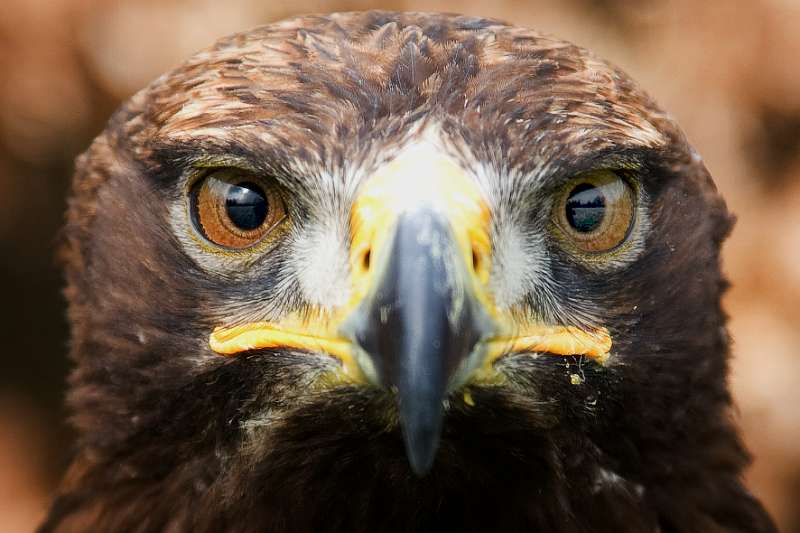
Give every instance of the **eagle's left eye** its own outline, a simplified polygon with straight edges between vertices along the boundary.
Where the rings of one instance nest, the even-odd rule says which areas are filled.
[[[632,186],[616,172],[609,170],[600,170],[583,174],[575,178],[564,188],[555,205],[553,216],[556,225],[567,239],[571,247],[585,253],[607,252],[617,247],[625,240],[634,221],[635,209],[635,195]]]
[[[252,246],[261,241],[285,216],[285,206],[275,184],[266,179],[238,169],[225,169],[213,170],[198,182],[191,191],[192,217],[197,230],[206,238],[213,243],[227,248],[242,249]]]

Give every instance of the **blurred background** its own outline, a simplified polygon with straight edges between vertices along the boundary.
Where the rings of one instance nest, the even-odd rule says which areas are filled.
[[[223,35],[300,13],[372,9],[454,11],[499,18],[552,33],[592,49],[629,72],[675,116],[702,155],[739,221],[724,250],[724,267],[734,286],[725,299],[735,341],[732,382],[745,439],[757,460],[747,473],[752,490],[760,496],[785,532],[800,532],[800,319],[797,312],[800,287],[800,0],[523,0],[393,0],[373,1],[277,0],[2,0],[0,19],[0,275],[2,282],[0,378],[0,532],[30,532],[43,515],[50,495],[65,466],[73,436],[63,422],[64,379],[69,367],[65,357],[67,337],[59,267],[53,258],[75,156],[89,144],[118,104],[158,75]]]

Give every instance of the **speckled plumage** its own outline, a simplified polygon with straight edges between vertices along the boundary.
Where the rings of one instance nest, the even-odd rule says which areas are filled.
[[[731,220],[702,163],[676,125],[626,75],[575,45],[495,21],[445,15],[372,12],[292,19],[226,38],[144,89],[114,115],[107,129],[78,161],[65,247],[74,369],[69,400],[79,437],[76,457],[41,531],[658,531],[663,532],[774,531],[769,519],[740,481],[748,459],[730,419],[731,400],[726,386],[728,342],[719,300],[725,285],[719,270],[719,247]],[[505,386],[473,388],[471,403],[454,396],[449,402],[441,448],[432,473],[420,480],[408,470],[391,393],[362,386],[321,387],[315,380],[334,360],[288,351],[259,350],[229,360],[209,351],[207,334],[221,321],[275,318],[313,303],[335,305],[338,284],[345,290],[348,211],[360,184],[415,137],[430,131],[485,187],[493,213],[494,286],[514,312],[578,323],[607,325],[616,341],[607,367],[575,357],[508,356],[497,364],[509,379]],[[187,237],[183,197],[191,169],[214,164],[236,165],[274,176],[292,194],[292,230],[254,256],[207,254]],[[642,225],[633,246],[604,261],[580,262],[546,234],[551,193],[571,175],[609,165],[632,169],[643,192]],[[303,278],[320,259],[334,272],[324,285]]]

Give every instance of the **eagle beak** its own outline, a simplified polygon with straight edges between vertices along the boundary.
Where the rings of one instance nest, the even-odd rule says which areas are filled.
[[[214,330],[211,336],[211,349],[226,356],[259,348],[289,348],[330,354],[342,362],[343,373],[353,381],[371,383],[396,392],[400,424],[410,465],[418,476],[430,471],[438,448],[447,394],[470,382],[493,382],[495,360],[509,353],[526,352],[590,356],[601,362],[607,357],[612,342],[605,329],[586,331],[568,325],[520,324],[509,312],[496,309],[488,287],[491,268],[490,211],[475,179],[433,143],[421,142],[411,146],[377,172],[363,186],[352,208],[350,265],[352,288],[349,302],[327,320],[310,323],[301,317],[288,317],[278,323],[261,322]]]
[[[461,258],[451,226],[441,213],[426,207],[400,215],[382,264],[376,265],[378,272],[376,283],[369,295],[345,323],[343,329],[370,357],[379,383],[397,392],[399,415],[411,468],[419,475],[430,470],[438,445],[446,394],[460,372],[470,366],[469,359],[480,356],[479,342],[489,337],[493,330],[492,322],[472,289],[468,267]]]

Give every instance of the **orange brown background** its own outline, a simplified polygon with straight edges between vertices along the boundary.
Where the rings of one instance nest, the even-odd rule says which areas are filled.
[[[0,341],[0,532],[30,532],[44,513],[51,492],[67,461],[72,437],[62,419],[67,337],[60,274],[54,256],[73,159],[102,128],[113,108],[153,78],[222,35],[299,13],[373,9],[452,11],[495,17],[551,33],[592,49],[629,72],[675,116],[703,157],[739,221],[724,250],[724,268],[734,285],[725,301],[735,345],[731,381],[745,438],[756,459],[748,474],[750,486],[765,502],[784,532],[800,532],[800,236],[800,0],[525,0],[427,0],[341,1],[307,0],[2,0],[0,15]]]

